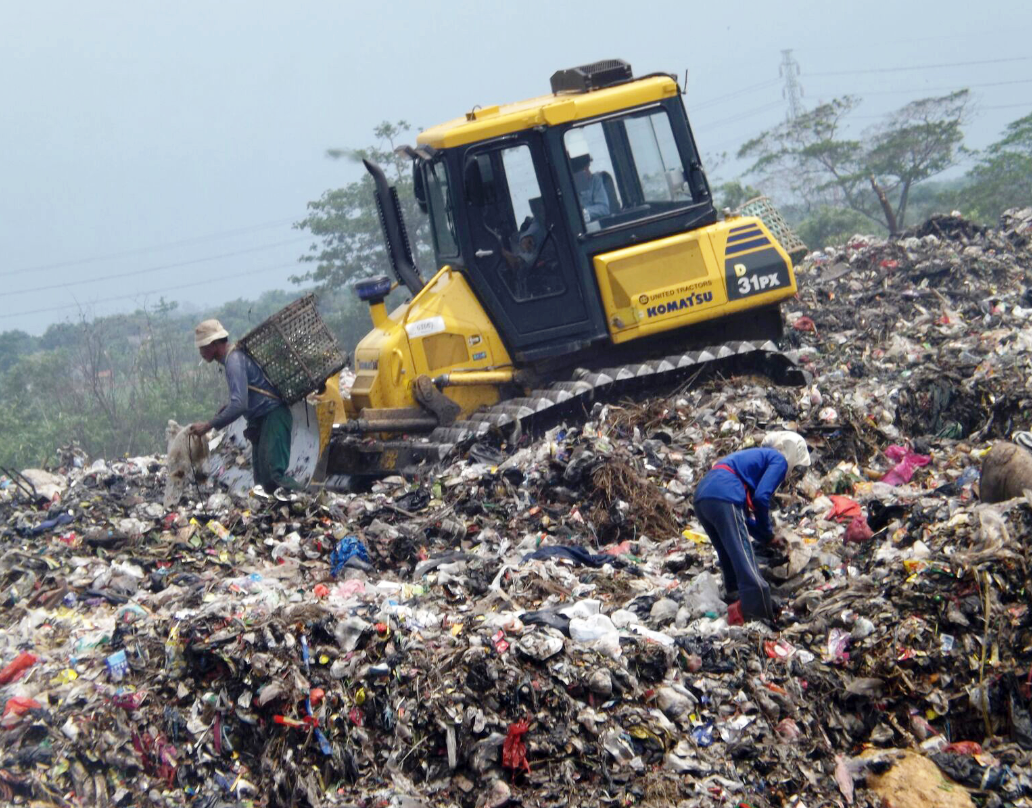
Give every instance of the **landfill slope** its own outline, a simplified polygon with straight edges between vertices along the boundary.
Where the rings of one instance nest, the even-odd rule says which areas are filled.
[[[181,504],[165,509],[165,458],[91,460],[69,446],[51,474],[34,470],[0,480],[3,543],[0,552],[0,803],[64,806],[628,806],[1031,805],[1032,795],[1032,628],[1028,599],[1032,507],[1024,495],[991,506],[978,501],[979,468],[991,446],[1032,426],[1031,210],[1008,212],[995,229],[938,216],[897,240],[861,239],[808,257],[798,268],[799,296],[787,305],[786,347],[814,379],[806,388],[776,388],[760,377],[713,378],[659,395],[593,405],[582,422],[558,426],[542,437],[462,445],[450,464],[411,480],[384,478],[362,493],[235,497],[206,485],[187,484]],[[762,562],[784,611],[777,625],[729,625],[714,552],[694,517],[690,493],[718,457],[758,442],[770,429],[795,429],[808,439],[813,466],[781,487],[773,514],[785,547]]]

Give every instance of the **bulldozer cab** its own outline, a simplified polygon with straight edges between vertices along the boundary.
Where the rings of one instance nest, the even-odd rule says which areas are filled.
[[[461,120],[422,132],[414,163],[416,196],[430,216],[437,264],[461,267],[516,361],[533,361],[564,354],[608,337],[607,325],[593,266],[593,255],[674,234],[713,222],[716,216],[675,80],[665,75],[632,80],[626,63],[606,62],[555,74],[552,96],[506,107],[476,110]]]

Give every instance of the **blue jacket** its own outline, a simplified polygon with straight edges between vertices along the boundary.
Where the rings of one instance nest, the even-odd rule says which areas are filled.
[[[579,172],[575,177],[580,203],[587,215],[588,220],[595,220],[610,213],[610,203],[602,175],[598,174],[591,174],[589,179],[583,172]]]
[[[720,469],[712,469],[702,479],[696,489],[694,500],[712,499],[730,502],[745,508],[747,488],[755,510],[755,525],[749,525],[754,535],[763,540],[768,540],[774,536],[769,513],[771,496],[787,476],[788,464],[784,456],[775,449],[765,447],[742,450],[719,460],[714,465],[725,465],[733,469],[735,473]]]
[[[225,372],[230,395],[230,401],[211,422],[213,428],[220,429],[228,425],[241,416],[246,416],[249,423],[269,413],[282,403],[259,365],[242,350],[234,347],[229,352],[225,361]],[[251,388],[257,388],[270,392],[270,396]]]

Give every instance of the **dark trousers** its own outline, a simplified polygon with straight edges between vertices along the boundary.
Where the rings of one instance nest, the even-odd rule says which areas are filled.
[[[726,590],[730,592],[737,591],[741,600],[743,616],[773,620],[775,616],[769,587],[759,571],[747,527],[743,508],[731,502],[713,499],[694,500],[695,513],[717,552]]]
[[[280,487],[296,490],[302,487],[286,473],[289,463],[291,442],[292,416],[289,407],[282,405],[249,424],[249,437],[252,442],[252,469],[255,483],[261,485],[268,493]]]

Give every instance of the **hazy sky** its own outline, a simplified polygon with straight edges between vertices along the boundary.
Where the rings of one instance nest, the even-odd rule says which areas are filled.
[[[165,298],[211,304],[284,286],[310,240],[290,226],[323,191],[358,178],[358,167],[325,158],[326,148],[367,146],[378,121],[404,119],[421,128],[455,117],[470,108],[544,94],[553,70],[603,58],[626,58],[637,73],[688,71],[687,107],[703,154],[729,151],[786,115],[777,73],[782,49],[793,48],[806,105],[851,92],[864,98],[858,126],[913,99],[970,85],[981,106],[968,130],[968,145],[981,148],[996,139],[1004,124],[1032,111],[1032,4],[1015,0],[990,4],[992,15],[975,14],[969,1],[829,3],[626,1],[398,2],[179,0],[172,2],[4,0],[0,13],[0,331],[17,327],[38,334],[50,323],[77,317],[79,307],[96,315],[130,310]]]

